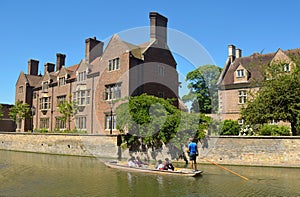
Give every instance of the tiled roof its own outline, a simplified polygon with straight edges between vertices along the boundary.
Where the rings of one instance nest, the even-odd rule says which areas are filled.
[[[265,66],[269,65],[269,64],[272,60],[276,54],[276,52],[265,54],[254,53],[251,55],[246,57],[236,58],[231,64],[225,74],[223,79],[221,83],[221,85],[227,85],[234,84],[234,73],[238,67],[240,65],[244,67],[247,71],[251,73],[251,77],[249,80],[250,84],[253,80],[261,80],[263,77],[262,73],[265,69]],[[289,50],[283,51],[286,55],[290,56],[294,55],[300,55],[300,49],[292,49],[294,50]]]
[[[25,75],[27,79],[30,86],[34,87],[38,86],[41,82],[42,78],[42,76],[31,75],[27,75],[27,74]]]

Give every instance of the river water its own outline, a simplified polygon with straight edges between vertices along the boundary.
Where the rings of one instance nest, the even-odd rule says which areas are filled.
[[[188,177],[168,176],[134,173],[130,173],[108,168],[104,165],[101,159],[93,158],[29,153],[8,151],[0,150],[0,196],[102,196],[106,197],[115,196],[134,196],[138,197],[157,196],[177,196],[181,197],[208,196],[300,196],[300,169],[292,168],[240,167],[242,166],[225,166],[228,168],[250,179],[247,181],[214,165],[199,165],[199,168],[204,171],[203,175],[197,178]]]

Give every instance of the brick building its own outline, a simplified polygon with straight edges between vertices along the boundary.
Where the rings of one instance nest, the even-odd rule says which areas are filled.
[[[233,45],[228,45],[228,57],[222,72],[219,78],[218,82],[219,88],[218,92],[219,100],[219,111],[221,120],[238,120],[239,124],[243,124],[243,120],[240,117],[240,111],[241,107],[245,104],[249,91],[254,92],[259,90],[259,85],[258,81],[264,80],[263,72],[265,71],[266,66],[270,65],[270,64],[279,62],[284,63],[282,68],[284,72],[289,72],[293,68],[294,64],[290,56],[299,56],[300,49],[287,50],[283,51],[280,47],[276,52],[265,54],[254,53],[251,55],[246,57],[242,57],[242,51],[238,49]]]
[[[16,128],[16,126],[13,120],[11,118],[10,120],[9,113],[10,108],[14,105],[4,104],[0,104],[2,107],[1,112],[2,110],[3,116],[0,120],[0,131],[3,132],[14,132]]]
[[[22,131],[45,128],[51,131],[65,129],[75,129],[85,130],[89,133],[96,133],[107,134],[111,132],[116,132],[116,116],[114,112],[118,104],[111,101],[130,96],[135,96],[144,93],[164,98],[176,98],[178,101],[178,74],[176,68],[177,64],[167,44],[167,25],[168,19],[156,12],[150,12],[149,16],[150,20],[150,37],[148,42],[137,45],[122,41],[118,35],[113,35],[104,50],[104,43],[95,38],[89,38],[85,40],[85,58],[78,64],[67,67],[65,63],[66,54],[56,53],[56,64],[48,62],[44,64],[44,71],[43,75],[38,75],[38,67],[39,61],[30,59],[28,62],[28,74],[21,72],[16,85],[16,102],[17,100],[30,104],[34,118],[23,121],[19,130]],[[64,122],[59,119],[61,115],[57,109],[58,103],[70,99],[77,102],[78,108],[78,112],[71,122]],[[174,102],[177,107],[180,102]]]

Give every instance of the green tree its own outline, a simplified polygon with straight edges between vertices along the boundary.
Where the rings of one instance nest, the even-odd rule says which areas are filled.
[[[218,109],[218,92],[217,81],[222,69],[214,65],[205,65],[199,67],[195,70],[188,73],[185,80],[189,83],[188,86],[190,92],[182,98],[184,102],[192,102],[191,111],[195,112],[208,113],[215,113]]]
[[[299,69],[296,65],[289,73],[285,72],[282,68],[290,64],[286,63],[282,62],[281,63],[271,64],[266,68],[268,68],[265,73],[266,80],[263,81],[262,86],[255,96],[254,98],[248,100],[246,104],[241,111],[242,118],[244,119],[246,124],[261,124],[268,123],[273,120],[278,121],[288,121],[291,125],[292,135],[296,135],[300,132],[297,131],[298,125],[297,120],[299,120],[300,114],[300,94],[299,96],[300,88],[300,74]]]
[[[177,148],[177,150],[181,150],[181,145],[187,142],[187,139],[191,137],[200,138],[204,137],[204,131],[207,127],[207,118],[202,114],[191,114],[182,112],[173,105],[172,104],[173,100],[167,100],[144,94],[142,95],[129,98],[128,102],[119,105],[116,110],[117,118],[117,128],[125,135],[123,139],[123,144],[126,144],[131,150],[145,148],[150,148],[154,149],[159,148],[164,144],[171,144]]]
[[[3,107],[0,103],[0,119],[1,121],[4,115],[3,112]]]
[[[71,100],[71,96],[70,98],[70,101],[66,101],[66,100],[60,103],[59,102],[58,108],[58,112],[63,115],[59,118],[59,119],[64,122],[67,123],[68,129],[69,131],[70,129],[70,124],[72,117],[73,117],[77,114],[78,110],[76,103]]]
[[[22,103],[19,101],[17,101],[14,106],[10,108],[9,117],[16,122],[17,126],[17,129],[21,128],[21,121],[28,118],[31,118],[31,113],[30,106],[26,103]]]
[[[229,120],[224,120],[221,125],[220,131],[220,135],[239,135],[240,129],[240,125],[238,125],[237,121]]]

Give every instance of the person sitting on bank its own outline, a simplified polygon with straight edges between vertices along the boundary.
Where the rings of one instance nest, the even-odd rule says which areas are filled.
[[[170,160],[167,158],[165,158],[164,170],[167,170],[174,171],[174,167]]]
[[[155,169],[160,170],[164,170],[164,166],[162,162],[162,160],[158,160],[158,164],[156,165]]]
[[[198,171],[197,169],[197,165],[196,158],[198,155],[198,150],[197,146],[196,139],[190,138],[190,143],[188,145],[188,151],[190,159],[191,165],[191,169],[194,169],[194,171]]]

